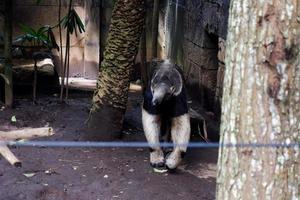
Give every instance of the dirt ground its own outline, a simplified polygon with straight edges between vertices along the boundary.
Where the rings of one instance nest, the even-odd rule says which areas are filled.
[[[112,199],[137,200],[184,200],[190,200],[195,199],[199,200],[214,199],[216,180],[217,149],[190,149],[183,163],[175,173],[158,174],[153,172],[148,162],[148,149],[134,148],[47,148],[18,147],[11,150],[22,160],[22,168],[16,168],[9,165],[7,161],[0,157],[0,200],[108,200]],[[30,127],[42,127],[47,125],[54,128],[55,135],[48,138],[42,138],[38,140],[55,140],[84,141],[85,124],[90,106],[91,93],[84,94],[72,94],[67,104],[59,104],[55,96],[39,96],[38,105],[33,105],[30,99],[18,97],[15,108],[11,110],[2,108],[0,112],[0,130],[9,130]],[[140,116],[140,107],[141,99],[139,94],[131,93],[125,121],[126,123],[123,140],[132,141],[146,141],[142,131]],[[10,121],[12,116],[16,116],[17,122]]]

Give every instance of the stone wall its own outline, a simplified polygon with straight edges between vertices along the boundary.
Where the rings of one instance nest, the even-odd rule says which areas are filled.
[[[219,61],[218,57],[222,59],[221,55],[224,51],[224,42],[222,43],[223,47],[219,46],[219,41],[224,41],[226,37],[228,13],[229,7],[229,0],[166,0],[161,3],[159,45],[162,58],[169,58],[182,66],[186,77],[189,92],[193,99],[197,99],[205,108],[211,111],[219,112],[220,108],[220,99],[221,95],[224,69],[223,60]],[[172,36],[168,41],[166,27],[168,23],[175,23],[177,32],[170,28]],[[170,43],[174,43],[170,46],[176,46],[175,53],[168,55],[166,47]],[[177,6],[178,12],[174,11]],[[174,16],[178,18],[174,21]]]
[[[190,0],[185,3],[186,10],[184,27],[185,31],[184,38],[184,62],[188,83],[192,89],[192,91],[199,91],[193,95],[195,95],[205,107],[212,111],[218,111],[218,105],[216,94],[217,86],[222,87],[218,81],[219,61],[218,63],[219,38],[225,39],[226,37],[227,22],[229,6],[229,0],[206,0],[202,1],[194,0]]]

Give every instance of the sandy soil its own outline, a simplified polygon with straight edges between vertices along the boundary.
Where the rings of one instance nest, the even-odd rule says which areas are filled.
[[[22,160],[23,168],[16,168],[9,165],[4,159],[0,157],[0,200],[108,200],[112,199],[145,200],[158,200],[195,199],[199,200],[214,199],[217,153],[217,149],[193,149],[189,150],[184,162],[175,173],[158,174],[153,172],[148,162],[148,149],[134,148],[108,148],[104,149],[78,148],[28,148],[23,147],[11,149]],[[0,130],[8,130],[29,127],[41,127],[48,125],[54,128],[55,136],[39,139],[80,141],[84,140],[85,123],[90,105],[90,94],[78,95],[73,94],[67,104],[57,104],[57,97],[40,97],[37,105],[33,105],[31,101],[25,98],[19,98],[16,102],[16,106],[13,110],[1,109],[0,114]],[[140,95],[131,93],[130,97],[123,140],[134,141],[145,141],[141,126],[139,105],[141,101]],[[11,116],[16,116],[17,122],[11,122]]]

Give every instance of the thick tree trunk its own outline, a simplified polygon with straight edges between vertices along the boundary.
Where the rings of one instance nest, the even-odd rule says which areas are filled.
[[[230,9],[229,25],[227,41],[226,62],[222,107],[221,144],[226,143],[284,143],[288,144],[300,142],[300,24],[299,19],[300,13],[300,0],[289,1],[277,0],[258,1],[254,0],[232,0]],[[253,200],[276,199],[300,199],[300,156],[299,145],[291,148],[235,148],[220,147],[218,165],[217,192],[217,200],[249,199]]]
[[[13,1],[11,0],[5,0],[4,3],[5,12],[4,17],[4,51],[5,65],[4,63],[5,71],[5,76],[8,81],[9,82],[5,82],[5,105],[9,107],[12,107],[13,103],[13,90],[12,69],[12,52],[11,54],[12,48],[12,13]]]
[[[93,104],[90,113],[90,117],[88,123],[90,129],[95,130],[99,133],[100,137],[104,139],[119,136],[122,126],[124,113],[125,113],[128,94],[130,75],[133,68],[134,61],[138,50],[140,39],[144,24],[145,11],[144,4],[144,0],[133,0],[129,1],[125,0],[118,0],[115,5],[112,16],[110,28],[103,60],[101,64],[97,86],[93,99]]]

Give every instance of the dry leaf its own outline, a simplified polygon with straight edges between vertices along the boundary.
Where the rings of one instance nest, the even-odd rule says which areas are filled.
[[[30,178],[36,175],[36,173],[30,172],[26,173],[23,173],[24,176],[28,178]]]

